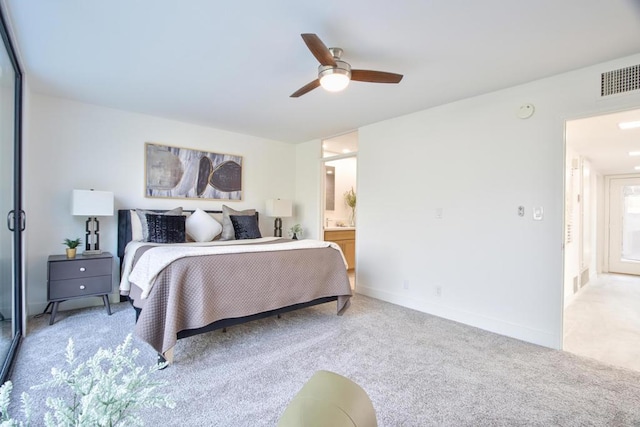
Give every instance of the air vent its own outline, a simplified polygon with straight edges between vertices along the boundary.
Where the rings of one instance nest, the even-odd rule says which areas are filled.
[[[637,65],[602,73],[601,77],[601,96],[606,96],[623,93],[640,89],[640,65]]]

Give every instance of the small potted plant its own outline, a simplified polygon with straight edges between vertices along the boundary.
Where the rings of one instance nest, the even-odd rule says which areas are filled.
[[[81,243],[82,242],[80,238],[72,239],[74,240],[66,238],[63,243],[67,247],[66,252],[67,258],[75,258],[76,254],[77,248]]]
[[[351,210],[349,221],[349,226],[355,226],[355,214],[356,202],[357,200],[355,191],[354,191],[353,186],[349,191],[345,192],[343,196],[346,204]]]
[[[300,238],[302,238],[303,233],[303,229],[301,225],[300,224],[296,224],[290,228],[289,231],[289,235],[290,235],[292,239],[296,240]]]

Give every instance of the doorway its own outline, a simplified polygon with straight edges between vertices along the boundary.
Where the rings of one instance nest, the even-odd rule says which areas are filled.
[[[567,121],[565,130],[566,152],[565,199],[564,267],[563,350],[609,364],[640,371],[640,249],[640,173],[640,111],[638,109]],[[638,122],[638,128],[625,128],[622,124]]]
[[[635,275],[640,276],[640,175],[633,177],[619,177],[613,176],[607,178],[608,202],[608,254],[607,259],[609,272]]]
[[[323,185],[322,216],[322,228],[323,240],[334,242],[339,245],[345,257],[352,289],[355,289],[356,249],[356,238],[357,222],[356,215],[357,193],[357,165],[358,135],[356,131],[339,136],[322,140],[323,158],[322,179]]]

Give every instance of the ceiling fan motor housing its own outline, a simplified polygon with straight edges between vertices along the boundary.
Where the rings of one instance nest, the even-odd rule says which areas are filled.
[[[346,75],[350,80],[351,76],[351,66],[346,61],[336,60],[336,66],[332,66],[330,65],[326,66],[320,65],[318,68],[318,78],[322,78],[324,75],[331,74],[342,74]]]
[[[342,48],[336,47],[332,47],[328,48],[328,50],[335,60],[337,60],[341,59],[342,55],[344,52]]]

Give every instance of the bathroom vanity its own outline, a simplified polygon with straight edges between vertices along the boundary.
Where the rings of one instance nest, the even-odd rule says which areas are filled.
[[[355,227],[326,227],[324,230],[324,241],[331,241],[336,243],[341,247],[348,265],[348,270],[353,270],[355,267]]]

